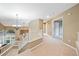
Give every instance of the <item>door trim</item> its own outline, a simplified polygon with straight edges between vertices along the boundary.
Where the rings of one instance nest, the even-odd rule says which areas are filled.
[[[64,36],[64,25],[63,27],[64,23],[63,19],[64,20],[63,16],[62,15],[61,17],[59,17],[55,19],[52,20],[52,28],[53,32],[52,30],[52,36],[54,36],[54,21],[59,20],[61,19],[62,21],[63,33],[63,35],[61,39],[63,40]]]

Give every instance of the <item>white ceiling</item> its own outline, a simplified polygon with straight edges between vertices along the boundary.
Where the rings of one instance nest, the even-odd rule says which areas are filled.
[[[70,8],[75,5],[77,4],[73,3],[3,3],[5,4],[1,3],[0,4],[0,21],[6,23],[12,24],[16,24],[16,19],[18,19],[19,20],[17,24],[21,24],[25,22],[26,23],[27,23],[32,20],[40,18],[46,19],[47,17],[54,16]],[[16,14],[18,14],[18,17],[16,17]]]

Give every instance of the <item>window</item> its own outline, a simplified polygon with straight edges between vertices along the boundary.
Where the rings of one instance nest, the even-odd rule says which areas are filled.
[[[9,44],[7,43],[14,44],[15,42],[15,32],[11,30],[10,31],[4,30],[0,30],[0,44]]]

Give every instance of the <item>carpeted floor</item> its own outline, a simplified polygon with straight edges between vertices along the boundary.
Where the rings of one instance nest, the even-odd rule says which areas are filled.
[[[54,39],[53,39],[49,37],[45,36],[42,43],[38,46],[36,48],[27,50],[19,54],[18,55],[18,50],[17,49],[13,49],[5,56],[76,56],[77,55],[75,50],[65,45],[62,40]]]

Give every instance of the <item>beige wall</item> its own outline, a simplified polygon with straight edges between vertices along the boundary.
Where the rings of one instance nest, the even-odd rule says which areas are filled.
[[[71,45],[75,47],[76,47],[77,33],[78,31],[79,33],[79,25],[78,27],[79,23],[79,3],[78,5],[72,8],[65,12],[67,13],[64,13],[64,42],[66,42]],[[72,14],[71,15],[67,15],[68,12]],[[70,41],[70,42],[69,43],[69,41]]]
[[[42,36],[42,27],[43,29],[42,25],[43,27],[42,23],[44,23],[40,20],[34,20],[30,22],[29,27],[29,39],[32,40],[36,40],[41,38]]]
[[[52,33],[52,21],[51,20],[47,22],[47,31],[48,35],[50,35],[51,37]]]
[[[49,22],[51,22],[52,20],[54,20],[63,16],[63,26],[64,28],[63,28],[64,30],[63,31],[64,31],[63,41],[66,43],[74,47],[76,47],[76,41],[77,41],[77,32],[79,32],[79,4],[76,5],[76,6],[73,7],[68,10],[58,15],[59,15],[51,18],[51,17]],[[50,24],[48,23],[48,33],[50,35],[50,33],[52,33],[52,32],[49,32],[52,31],[52,28],[50,24],[52,24],[50,23]],[[68,15],[70,13],[71,15]],[[49,31],[49,30],[51,30]]]

